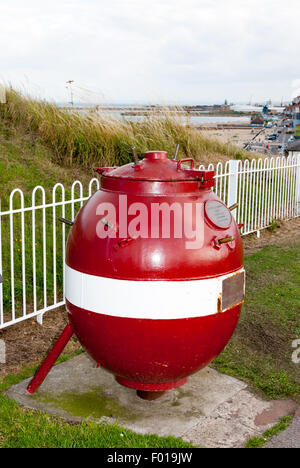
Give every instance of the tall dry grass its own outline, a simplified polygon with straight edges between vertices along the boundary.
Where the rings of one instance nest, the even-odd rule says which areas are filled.
[[[180,145],[179,157],[191,156],[203,164],[228,159],[245,159],[250,154],[233,145],[221,143],[203,136],[199,131],[186,124],[186,116],[177,115],[167,109],[162,113],[154,112],[139,123],[116,118],[108,114],[92,111],[83,113],[64,110],[53,104],[43,101],[39,101],[23,94],[11,88],[7,88],[7,104],[0,106],[0,116],[26,131],[33,133],[52,149],[56,162],[65,166],[82,166],[86,168],[96,165],[101,166],[121,165],[132,161],[131,147],[135,146],[140,157],[147,150],[164,150],[172,153],[176,144]]]

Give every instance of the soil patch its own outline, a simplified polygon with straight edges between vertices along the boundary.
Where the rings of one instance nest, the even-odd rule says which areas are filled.
[[[26,320],[6,329],[0,330],[0,339],[4,340],[6,345],[6,365],[0,364],[0,379],[10,374],[15,374],[20,372],[23,366],[31,366],[40,363],[42,359],[49,351],[67,323],[67,315],[64,307],[59,307],[61,308],[45,313],[42,326],[37,323],[35,319]],[[71,354],[81,346],[75,337],[69,343],[65,349],[65,354]]]
[[[269,229],[265,229],[260,232],[261,236],[262,237],[258,238],[256,233],[248,235],[243,237],[244,251],[245,255],[249,255],[261,249],[266,246],[271,245],[283,246],[288,245],[292,245],[300,242],[300,217],[299,217],[289,221],[277,221],[278,227],[273,232]]]

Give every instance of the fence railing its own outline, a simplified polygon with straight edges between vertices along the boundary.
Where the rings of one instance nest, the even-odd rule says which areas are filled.
[[[244,225],[240,232],[244,235],[260,231],[270,226],[274,220],[289,219],[300,216],[300,153],[286,157],[257,159],[242,161],[231,160],[224,164],[219,163],[215,166],[211,163],[206,169],[215,171],[215,193],[229,206],[238,203],[238,208],[233,213],[237,222]]]
[[[16,189],[10,194],[8,206],[0,207],[0,329],[34,317],[41,323],[44,312],[65,305],[64,284],[65,286],[64,265],[66,238],[66,225],[56,222],[59,216],[74,220],[76,214],[85,201],[99,188],[99,180],[92,179],[85,194],[81,181],[75,181],[68,192],[62,184],[56,184],[49,194],[43,187],[37,186],[29,197],[24,195],[21,189]],[[238,223],[243,223],[242,234],[245,235],[269,227],[275,219],[289,219],[300,216],[300,153],[292,156],[248,161],[229,161],[224,164],[210,165],[206,169],[215,170],[215,192],[228,206],[238,203],[238,209],[233,213]]]
[[[11,192],[7,209],[0,206],[0,274],[4,280],[0,284],[0,329],[30,318],[36,317],[41,324],[44,312],[65,305],[64,287],[65,283],[64,272],[64,265],[66,238],[66,225],[57,221],[58,216],[74,220],[76,214],[83,204],[100,187],[98,179],[91,179],[86,195],[81,181],[74,181],[70,191],[66,192],[65,187],[59,183],[54,186],[51,193],[47,193],[43,187],[37,186],[33,191],[31,197],[25,197],[21,189],[16,189]]]

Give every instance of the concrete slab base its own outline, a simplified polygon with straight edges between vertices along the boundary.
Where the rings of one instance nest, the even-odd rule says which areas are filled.
[[[162,436],[174,435],[199,446],[212,447],[242,447],[249,438],[260,435],[277,421],[258,425],[260,415],[271,409],[272,403],[261,399],[251,393],[244,382],[217,372],[211,368],[207,368],[192,376],[183,387],[169,391],[160,399],[155,401],[147,401],[137,398],[135,391],[121,386],[115,381],[114,376],[102,369],[96,369],[94,364],[85,353],[53,368],[41,387],[35,395],[26,395],[25,391],[30,378],[8,389],[7,395],[26,407],[47,412],[74,421],[85,419],[101,423],[106,422],[113,423],[117,422],[121,425],[138,433],[155,433]]]

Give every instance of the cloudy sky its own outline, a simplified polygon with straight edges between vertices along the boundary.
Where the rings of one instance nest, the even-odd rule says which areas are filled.
[[[21,86],[33,94],[59,101],[66,101],[68,97],[65,81],[74,80],[75,100],[82,101],[115,102],[223,102],[225,98],[234,102],[247,102],[252,97],[253,102],[269,99],[278,100],[290,100],[292,93],[298,93],[300,86],[300,62],[299,55],[300,33],[300,0],[60,0],[0,0],[1,25],[0,30],[0,80]]]

